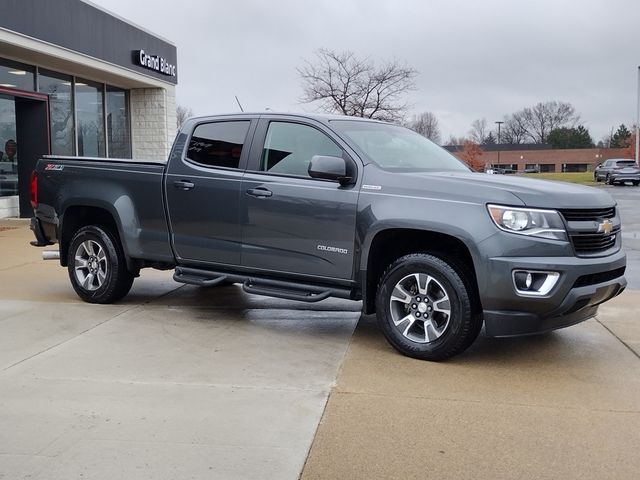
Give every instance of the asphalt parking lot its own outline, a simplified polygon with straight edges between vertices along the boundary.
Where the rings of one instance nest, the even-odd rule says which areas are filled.
[[[606,191],[610,193],[617,201],[623,223],[623,244],[627,254],[628,260],[628,264],[626,275],[630,289],[640,290],[640,187],[621,186],[606,186]]]
[[[123,303],[106,306],[86,305],[77,299],[58,263],[40,261],[40,250],[29,246],[30,235],[24,221],[0,221],[0,366],[0,478],[72,479],[197,478],[470,478],[636,478],[640,467],[640,332],[638,309],[640,290],[640,188],[606,187],[619,202],[624,224],[623,241],[629,257],[629,291],[602,307],[597,318],[548,335],[516,339],[492,339],[482,336],[466,354],[444,363],[421,362],[400,356],[385,343],[372,317],[361,317],[358,303],[330,300],[310,305],[244,294],[238,286],[205,289],[173,283],[170,272],[145,271]]]

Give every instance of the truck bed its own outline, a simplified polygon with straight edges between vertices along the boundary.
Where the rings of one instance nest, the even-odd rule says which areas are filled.
[[[105,210],[118,220],[117,228],[127,255],[131,258],[155,262],[173,262],[173,255],[170,247],[169,234],[163,203],[163,177],[166,161],[114,159],[83,157],[67,157],[49,155],[39,160],[36,169],[38,176],[38,200],[37,215],[49,222],[58,225],[62,223],[55,212],[62,216],[71,209],[86,209],[89,215],[99,214],[100,210]],[[56,232],[59,238],[65,232]]]

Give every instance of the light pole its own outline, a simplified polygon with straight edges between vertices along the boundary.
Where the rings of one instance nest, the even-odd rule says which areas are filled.
[[[503,121],[495,121],[494,124],[495,122],[498,126],[497,145],[497,163],[500,164],[500,139],[501,125],[505,122]]]
[[[636,132],[635,141],[635,160],[636,164],[639,164],[639,158],[640,136],[640,66],[638,66],[638,81],[637,104],[637,108],[636,125],[635,134]]]

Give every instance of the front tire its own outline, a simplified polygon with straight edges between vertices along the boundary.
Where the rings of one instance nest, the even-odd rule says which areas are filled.
[[[116,235],[106,228],[92,225],[84,227],[77,231],[71,241],[68,252],[67,262],[69,275],[72,286],[80,298],[86,302],[104,304],[112,303],[122,298],[129,292],[135,276],[127,270],[126,261],[124,253]]]
[[[391,264],[383,274],[379,284],[376,302],[377,318],[383,333],[391,345],[404,355],[424,360],[439,361],[459,354],[471,345],[478,336],[482,323],[482,316],[474,313],[472,303],[473,293],[471,285],[456,268],[444,260],[429,254],[411,254],[402,257]]]

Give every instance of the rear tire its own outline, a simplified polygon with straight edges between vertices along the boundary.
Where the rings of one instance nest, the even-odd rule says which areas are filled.
[[[72,239],[69,247],[67,260],[69,278],[74,289],[80,298],[86,302],[104,304],[112,303],[122,298],[130,291],[135,275],[127,270],[126,261],[122,247],[116,235],[105,227],[91,225],[79,229]]]
[[[461,353],[473,343],[479,334],[482,324],[482,315],[474,313],[472,302],[474,294],[469,281],[465,281],[465,276],[449,262],[429,254],[412,254],[401,257],[391,264],[383,274],[379,283],[376,301],[377,319],[385,337],[394,348],[404,355],[424,360],[439,361]]]

